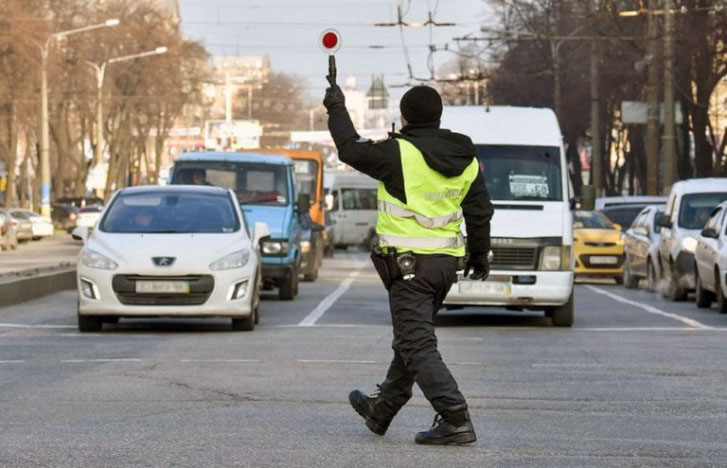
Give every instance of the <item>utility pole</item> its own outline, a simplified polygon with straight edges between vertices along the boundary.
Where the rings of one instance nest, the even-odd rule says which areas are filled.
[[[646,190],[648,195],[658,195],[659,191],[659,151],[658,142],[659,132],[657,74],[658,73],[656,60],[658,43],[657,45],[658,26],[655,11],[657,8],[657,0],[649,0],[648,5],[648,76],[647,93],[648,109],[647,132],[647,162],[646,166],[647,170],[647,185]]]
[[[591,127],[592,157],[591,168],[593,179],[592,183],[595,187],[596,197],[600,197],[604,195],[603,190],[603,182],[602,177],[603,173],[602,166],[602,146],[600,130],[600,91],[599,54],[598,45],[595,40],[591,42],[590,63],[590,73],[591,115]]]
[[[664,34],[664,105],[665,109],[664,120],[663,146],[664,162],[664,177],[663,190],[668,193],[672,185],[677,179],[677,166],[675,128],[675,113],[674,90],[673,74],[674,56],[674,21],[673,0],[664,0],[665,19]]]

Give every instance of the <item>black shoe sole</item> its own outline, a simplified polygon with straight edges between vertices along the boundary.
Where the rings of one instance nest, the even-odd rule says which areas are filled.
[[[474,443],[477,439],[475,434],[471,432],[464,432],[462,433],[454,434],[450,436],[435,438],[420,438],[418,434],[415,438],[415,443],[422,445],[464,445]]]
[[[354,410],[364,419],[366,427],[375,434],[380,436],[384,436],[388,428],[388,426],[385,427],[379,424],[372,419],[364,412],[363,408],[359,407],[353,397],[353,391],[349,395],[349,401]]]

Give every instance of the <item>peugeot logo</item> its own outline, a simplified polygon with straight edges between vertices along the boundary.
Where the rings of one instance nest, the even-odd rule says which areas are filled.
[[[172,266],[176,259],[177,258],[171,257],[152,257],[153,264],[159,267],[165,267]]]

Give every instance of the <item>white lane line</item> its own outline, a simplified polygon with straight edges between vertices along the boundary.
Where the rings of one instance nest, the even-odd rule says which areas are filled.
[[[727,327],[708,327],[696,328],[674,327],[591,327],[579,328],[572,329],[577,331],[598,332],[628,332],[632,331],[636,332],[645,331],[647,332],[652,331],[670,331],[691,332],[708,330],[713,331],[727,331]]]
[[[181,359],[180,362],[185,363],[256,363],[261,361],[258,359]]]
[[[360,265],[357,270],[350,273],[348,278],[341,282],[337,288],[320,302],[298,325],[301,327],[308,327],[315,326],[316,323],[325,313],[350,287],[353,282],[360,273],[364,265]]]
[[[70,329],[77,328],[76,326],[68,325],[34,325],[20,324],[4,323],[0,323],[0,328],[10,328],[33,329]]]
[[[341,360],[319,359],[299,359],[295,362],[304,363],[314,363],[337,364],[377,364],[377,361],[357,360]]]
[[[0,360],[0,364],[10,364],[23,363],[26,361],[22,360]]]
[[[133,358],[110,358],[106,359],[100,358],[102,359],[73,359],[61,360],[61,363],[96,363],[117,362],[141,362],[141,359]]]
[[[666,312],[647,304],[645,304],[627,299],[621,296],[587,284],[587,288],[599,294],[601,294],[611,298],[619,302],[639,308],[649,313],[661,316],[679,321],[693,328],[702,329],[713,329],[713,327],[704,324],[698,321],[678,314]]]

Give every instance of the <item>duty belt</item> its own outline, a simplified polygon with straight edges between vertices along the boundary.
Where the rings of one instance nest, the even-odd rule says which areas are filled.
[[[418,249],[441,249],[458,248],[464,245],[464,238],[460,233],[456,237],[436,238],[427,238],[403,237],[379,234],[378,237],[380,247],[394,247]]]
[[[379,200],[378,203],[378,211],[395,216],[405,218],[410,217],[415,219],[420,226],[427,228],[440,228],[446,226],[451,223],[461,220],[463,215],[462,209],[448,215],[437,217],[427,217],[419,214],[390,202]]]

